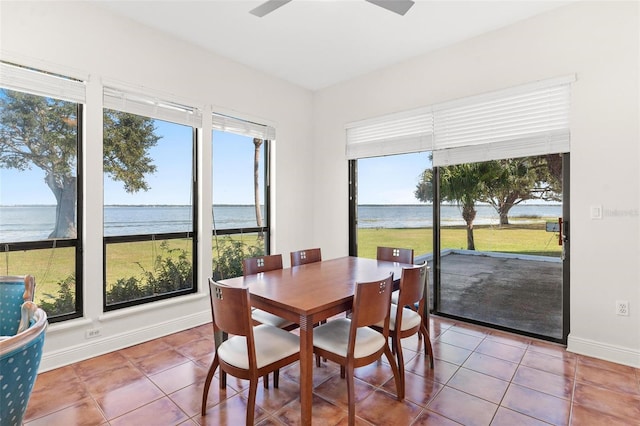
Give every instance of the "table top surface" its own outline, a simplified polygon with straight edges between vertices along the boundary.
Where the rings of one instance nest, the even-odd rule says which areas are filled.
[[[304,315],[308,315],[323,310],[330,306],[350,301],[353,297],[356,283],[372,281],[385,279],[390,273],[394,273],[394,280],[399,280],[403,267],[410,267],[414,265],[348,256],[344,257],[245,276],[219,281],[223,285],[249,287],[252,299],[256,299]]]

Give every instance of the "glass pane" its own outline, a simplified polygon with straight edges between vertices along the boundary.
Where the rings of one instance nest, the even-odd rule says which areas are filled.
[[[77,137],[77,104],[4,89],[0,89],[0,190],[2,207],[0,211],[0,242],[34,241],[76,237]]]
[[[214,131],[213,136],[213,220],[215,229],[228,229],[262,227],[266,226],[265,207],[265,191],[264,154],[265,144],[262,140],[226,132]]]
[[[76,289],[75,270],[76,266],[75,257],[75,247],[66,247],[51,249],[37,249],[18,251],[3,254],[0,258],[0,271],[5,275],[33,275],[36,282],[35,303],[46,311],[49,319],[59,315],[71,314],[75,312],[75,301]]]
[[[212,136],[213,191],[212,196],[213,202],[212,215],[214,230],[212,245],[213,268],[212,275],[215,280],[242,276],[242,259],[267,254],[267,243],[268,223],[266,215],[266,200],[265,150],[268,144],[263,140],[227,132],[213,131]],[[218,234],[218,230],[239,229],[233,234]],[[245,228],[263,228],[265,232],[244,232]]]
[[[151,234],[193,231],[192,179],[193,131],[191,127],[105,109],[104,234],[108,236]]]
[[[192,239],[183,239],[161,240],[107,244],[105,255],[108,261],[106,284],[106,304],[111,305],[163,295],[193,288],[192,245]]]
[[[440,312],[532,333],[558,338],[562,338],[562,267],[559,240],[558,219],[562,216],[561,165],[560,156],[542,156],[449,166],[440,168],[441,212],[441,273]]]
[[[432,204],[430,200],[423,201],[417,198],[417,188],[424,170],[431,167],[430,153],[413,153],[409,154],[360,159],[357,164],[357,198],[358,202],[357,219],[358,223],[357,230],[358,257],[376,258],[377,246],[414,248],[414,258],[423,258],[433,252],[433,217]]]
[[[6,250],[0,263],[1,273],[15,275],[33,275],[37,282],[35,301],[46,310],[52,321],[59,315],[76,313],[76,247],[55,248],[55,240],[70,240],[75,246],[78,226],[77,214],[78,113],[78,105],[74,103],[0,88],[0,242]],[[42,244],[17,251],[10,250],[13,243],[50,241],[51,249],[43,249]]]
[[[112,110],[105,110],[104,149],[104,236],[109,237],[129,237],[126,242],[108,242],[105,249],[106,282],[105,287],[107,306],[133,301],[139,302],[194,288],[193,277],[193,238],[165,239],[157,238],[157,234],[193,232],[193,131],[191,127]]]
[[[236,234],[214,237],[212,249],[213,255],[213,270],[212,274],[213,278],[217,280],[237,277],[242,275],[242,260],[245,258],[260,256],[266,254],[264,238],[256,233],[248,233],[246,234]]]

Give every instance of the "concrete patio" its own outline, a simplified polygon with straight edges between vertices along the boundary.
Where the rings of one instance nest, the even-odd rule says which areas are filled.
[[[440,312],[530,333],[546,336],[556,339],[562,339],[562,262],[557,258],[459,250],[443,250],[441,260],[441,279]],[[426,259],[431,267],[430,280],[431,305],[433,309],[433,261],[430,257],[417,257],[417,264]]]

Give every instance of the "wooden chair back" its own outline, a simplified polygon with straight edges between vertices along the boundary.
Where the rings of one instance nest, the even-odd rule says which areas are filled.
[[[222,285],[209,278],[210,296],[214,328],[232,335],[243,336],[247,336],[248,341],[253,341],[253,325],[251,316],[249,288],[233,287]]]
[[[296,266],[322,261],[321,250],[319,247],[310,249],[295,251],[290,253],[291,262],[291,266]]]
[[[274,255],[268,255],[249,258],[243,259],[242,264],[243,274],[244,276],[256,274],[263,272],[275,270],[283,268],[282,254],[276,254]]]
[[[391,273],[385,279],[368,282],[357,283],[353,301],[353,308],[351,320],[352,324],[351,331],[354,335],[357,328],[376,324],[386,319],[388,333],[388,323],[390,308],[390,303],[391,293],[393,289],[393,274]]]
[[[402,274],[399,286],[400,294],[399,292],[398,306],[414,306],[419,303],[423,303],[424,301],[426,277],[428,272],[428,267],[426,261],[423,265],[415,267],[402,269]],[[401,312],[400,308],[398,311]]]
[[[413,264],[414,260],[414,249],[401,248],[385,247],[378,246],[376,259],[381,260],[409,264]]]

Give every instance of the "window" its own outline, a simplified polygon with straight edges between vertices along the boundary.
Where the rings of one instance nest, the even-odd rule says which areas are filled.
[[[212,149],[213,179],[212,209],[213,231],[213,269],[212,274],[216,279],[229,278],[242,275],[241,263],[243,258],[267,254],[269,250],[269,148],[275,132],[270,127],[221,115],[214,114],[213,119]]]
[[[0,208],[0,273],[8,275],[34,275],[37,285],[35,302],[47,311],[51,322],[82,316],[81,269],[82,238],[81,185],[81,164],[82,105],[84,101],[84,83],[77,80],[0,62]]]
[[[190,293],[197,291],[193,272],[196,264],[195,231],[197,220],[197,207],[195,157],[196,137],[195,127],[199,125],[198,110],[166,101],[160,101],[137,94],[105,88],[104,133],[104,262],[105,266],[104,293],[104,310],[111,310]]]

